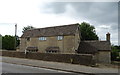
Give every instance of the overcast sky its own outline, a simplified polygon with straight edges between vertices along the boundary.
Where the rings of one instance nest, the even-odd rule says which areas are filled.
[[[40,28],[54,26],[71,24],[85,22],[89,23],[95,27],[96,28],[96,32],[101,40],[106,40],[106,33],[109,32],[111,33],[111,40],[112,44],[118,45],[118,0],[103,0],[100,2],[97,1],[99,0],[85,0],[87,1],[79,0],[62,0],[58,2],[59,1],[50,0],[49,2],[45,0],[0,0],[0,34],[5,35],[14,35],[15,27],[15,23],[17,23],[17,35],[21,36],[22,34],[22,28],[28,25],[31,25],[37,28]],[[109,1],[111,2],[108,2]]]

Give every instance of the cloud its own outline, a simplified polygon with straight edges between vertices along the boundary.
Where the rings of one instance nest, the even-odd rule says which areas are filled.
[[[99,35],[102,40],[105,40],[105,35],[108,31],[109,32],[113,35],[111,35],[112,39],[111,38],[112,42],[117,43],[116,41],[119,39],[115,37],[119,36],[118,35],[118,30],[117,32],[118,28],[118,3],[116,2],[50,2],[52,3],[47,3],[47,5],[45,5],[44,9],[46,9],[45,11],[43,10],[44,13],[46,13],[59,15],[63,14],[61,15],[67,16],[73,19],[77,19],[76,20],[81,22],[82,21],[86,21],[95,26],[96,27],[96,31],[98,35]]]
[[[74,7],[74,11],[77,13],[73,14],[72,13],[70,14],[74,16],[75,14],[77,18],[78,17],[81,17],[89,20],[93,20],[98,22],[102,24],[103,23],[108,23],[117,22],[118,11],[117,2],[52,2],[54,3],[50,3],[45,6],[45,9],[47,9],[43,12],[49,13],[53,13],[57,15],[62,14],[66,12],[68,12],[66,11],[70,9],[66,9],[69,4],[73,9]],[[50,11],[47,11],[48,10]]]
[[[13,25],[9,25],[6,28],[10,28],[12,30],[6,31],[5,29],[5,25],[4,27],[3,24],[0,24],[1,31],[2,29],[3,34],[9,34],[14,35],[14,24],[12,23],[17,23],[18,25],[18,35],[21,36],[22,34],[22,28],[28,25],[32,25],[32,26],[40,28],[43,27],[48,27],[58,25],[62,25],[74,23],[80,23],[84,21],[90,23],[90,24],[95,26],[96,30],[96,32],[100,37],[100,38],[104,40],[105,38],[105,34],[109,31],[112,35],[112,41],[116,41],[118,39],[114,36],[119,36],[117,35],[118,31],[117,32],[118,24],[118,18],[117,20],[118,14],[118,9],[117,2],[80,2],[68,2],[70,1],[65,2],[63,2],[67,0],[65,0],[61,2],[43,2],[44,0],[40,1],[42,0],[2,0],[4,1],[0,1],[0,8],[1,12],[0,13],[0,23],[9,23]],[[108,29],[105,29],[105,27],[108,27]]]

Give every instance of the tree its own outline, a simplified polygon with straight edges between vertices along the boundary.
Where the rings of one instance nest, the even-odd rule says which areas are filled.
[[[15,37],[14,36],[6,35],[2,37],[2,49],[13,50],[15,49]]]
[[[84,22],[80,24],[80,28],[82,39],[81,37],[82,42],[84,40],[98,40],[98,37],[95,30],[95,29],[96,28],[88,23]]]
[[[16,47],[20,45],[20,43],[19,36],[16,36]]]
[[[0,36],[1,37],[2,37],[1,33]]]
[[[2,35],[0,33],[0,49],[2,49]]]
[[[116,60],[120,61],[120,55],[119,57],[120,50],[120,46],[114,45],[112,45],[111,48],[112,49],[111,52],[111,60],[116,61]]]
[[[31,26],[26,26],[28,27],[24,27],[22,32],[24,33],[26,30],[33,29],[35,27]]]
[[[18,35],[16,39],[15,36],[7,35],[4,36],[2,36],[2,49],[11,50],[15,50],[15,48],[19,45],[20,41],[19,39],[17,39],[18,37]],[[16,40],[16,46],[15,43],[15,38]]]

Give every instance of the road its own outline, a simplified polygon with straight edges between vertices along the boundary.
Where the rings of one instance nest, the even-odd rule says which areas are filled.
[[[2,73],[45,73],[50,74],[48,73],[52,73],[56,74],[54,73],[58,74],[63,73],[67,73],[64,75],[68,74],[69,75],[78,75],[78,74],[68,72],[56,70],[48,69],[35,67],[22,65],[14,64],[6,63],[2,62]],[[79,74],[79,75],[83,75],[84,74]]]

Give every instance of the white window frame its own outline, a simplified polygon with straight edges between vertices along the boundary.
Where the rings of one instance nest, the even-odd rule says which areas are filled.
[[[39,37],[39,40],[46,41],[47,40],[46,37]]]
[[[63,36],[57,36],[57,40],[63,40]]]

